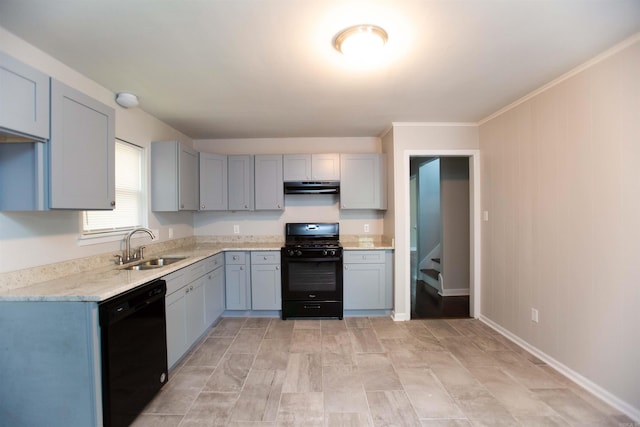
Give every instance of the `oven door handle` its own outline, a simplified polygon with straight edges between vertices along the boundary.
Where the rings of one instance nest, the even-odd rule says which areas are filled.
[[[295,262],[299,263],[310,262],[334,262],[341,261],[343,257],[325,257],[311,258],[289,257],[288,256],[284,258],[284,259],[289,262]]]

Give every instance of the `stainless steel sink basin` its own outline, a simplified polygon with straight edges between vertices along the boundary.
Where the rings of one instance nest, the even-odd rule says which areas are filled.
[[[148,270],[158,268],[169,265],[182,260],[186,259],[186,257],[163,257],[161,258],[151,259],[137,263],[138,264],[129,265],[123,268],[125,270]]]
[[[138,264],[138,265],[158,267],[169,265],[182,260],[186,259],[186,257],[165,257],[161,258],[157,258],[148,260]]]

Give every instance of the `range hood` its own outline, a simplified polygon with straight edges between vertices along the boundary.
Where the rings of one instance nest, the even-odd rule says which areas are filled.
[[[340,181],[292,181],[290,182],[284,182],[284,194],[340,194]]]

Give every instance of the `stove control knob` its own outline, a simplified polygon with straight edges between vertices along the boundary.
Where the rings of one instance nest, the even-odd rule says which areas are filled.
[[[301,256],[302,255],[302,251],[301,250],[297,250],[296,253],[297,256]]]
[[[336,255],[336,251],[334,250],[330,250],[329,253],[330,256],[334,256]]]
[[[322,253],[323,256],[327,256],[328,255],[328,251],[327,250],[323,250]]]
[[[293,256],[295,253],[295,251],[291,249],[288,249],[287,251],[287,255],[289,256]]]

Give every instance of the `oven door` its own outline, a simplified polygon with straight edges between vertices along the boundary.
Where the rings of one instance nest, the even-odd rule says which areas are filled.
[[[342,256],[330,257],[325,256],[317,257],[303,257],[288,256],[283,249],[282,254],[282,299],[286,301],[342,301],[343,292],[342,273]]]

